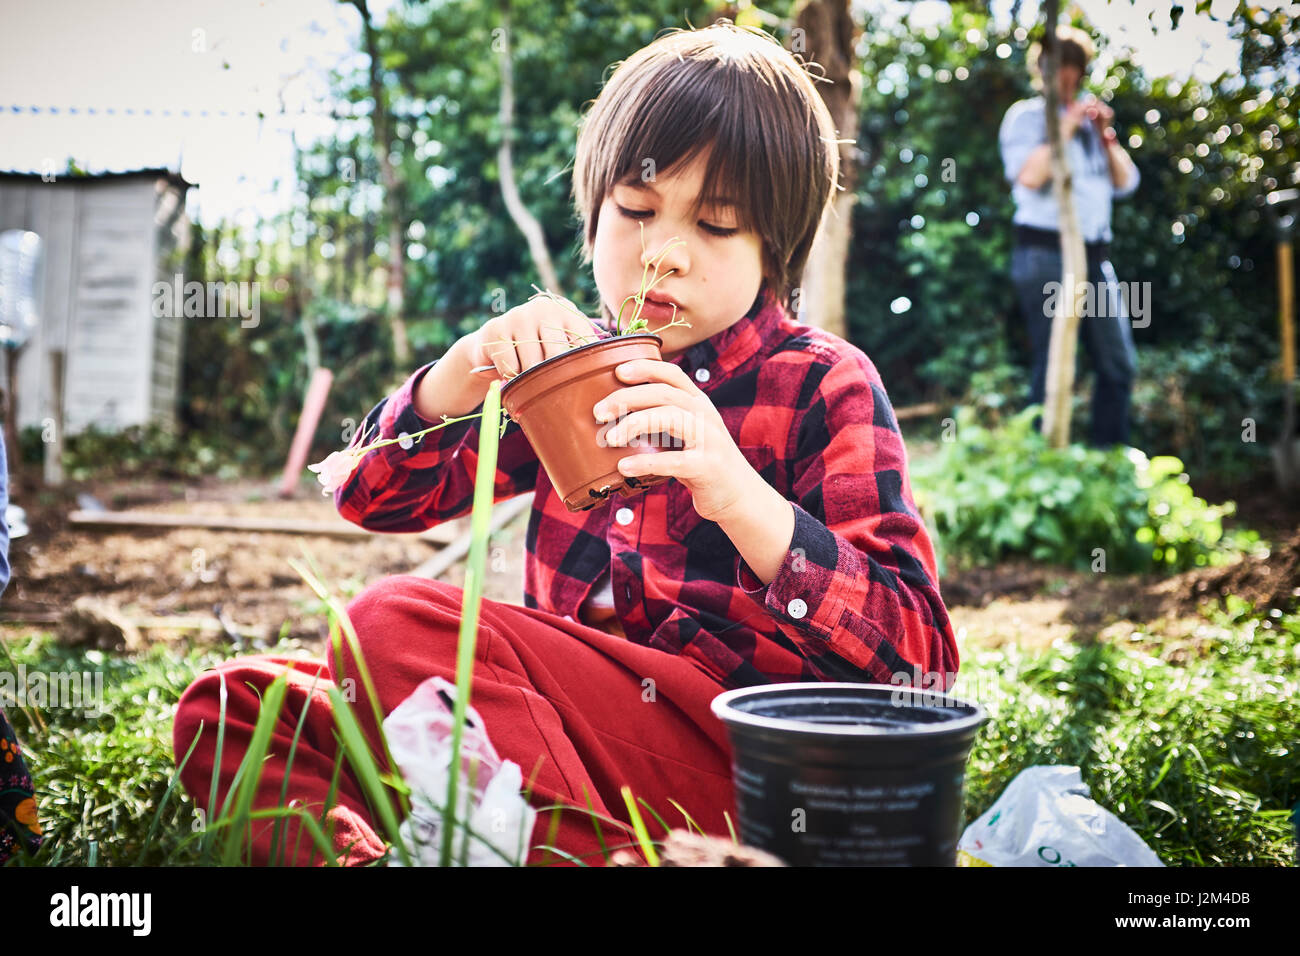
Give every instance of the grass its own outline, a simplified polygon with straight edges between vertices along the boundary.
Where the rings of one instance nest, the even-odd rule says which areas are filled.
[[[1229,601],[1229,611],[1211,612],[1196,635],[1183,642],[1165,641],[1158,632],[1141,631],[1126,643],[1064,644],[1030,655],[1012,647],[965,656],[954,693],[960,697],[966,690],[989,710],[990,719],[978,738],[967,769],[966,821],[985,811],[1018,772],[1034,764],[1078,765],[1094,799],[1131,826],[1167,865],[1295,865],[1294,831],[1288,816],[1300,797],[1300,613],[1257,615],[1242,602]]]
[[[1148,630],[1132,642],[1058,646],[1031,654],[1012,648],[967,653],[955,692],[977,699],[990,713],[969,761],[964,811],[968,822],[987,809],[1017,772],[1034,764],[1078,764],[1095,800],[1128,823],[1168,865],[1291,865],[1295,857],[1289,810],[1300,798],[1300,764],[1294,751],[1300,734],[1300,615],[1259,615],[1237,602],[1226,612],[1211,613],[1190,640],[1175,644]],[[170,734],[175,703],[192,678],[220,658],[209,651],[162,649],[131,657],[64,649],[47,633],[8,641],[14,660],[32,670],[104,671],[104,716],[88,717],[75,710],[44,710],[45,731],[22,708],[7,707],[35,779],[45,843],[32,862],[50,865],[197,864],[225,848],[196,838],[204,829],[193,801],[175,783]],[[624,844],[644,848],[640,833],[630,835],[611,820],[611,851]],[[545,841],[546,813],[541,809],[533,841]],[[271,652],[293,654],[294,647],[280,644]]]

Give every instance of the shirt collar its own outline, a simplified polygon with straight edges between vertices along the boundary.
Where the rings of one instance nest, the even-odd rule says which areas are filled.
[[[710,337],[687,348],[669,361],[680,366],[690,376],[700,383],[724,379],[759,352],[785,314],[769,283],[764,281],[749,311],[739,320]]]

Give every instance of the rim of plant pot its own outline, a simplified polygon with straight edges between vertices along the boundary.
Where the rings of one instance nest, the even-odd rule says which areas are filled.
[[[711,709],[720,720],[741,727],[770,730],[816,738],[875,737],[922,740],[976,729],[987,720],[987,713],[979,703],[962,700],[946,693],[907,686],[845,682],[789,682],[745,687],[724,692],[713,699]],[[894,695],[903,695],[901,702],[894,705],[903,709],[953,711],[954,717],[927,723],[914,723],[905,728],[867,724],[853,724],[773,717],[752,713],[742,707],[747,700],[786,693],[810,697],[825,696],[827,703],[850,699],[867,691],[867,697],[858,696],[858,701],[875,699],[882,703],[890,703]],[[963,710],[970,711],[963,716],[955,715]],[[760,706],[760,700],[754,700],[754,706]]]
[[[514,384],[528,375],[576,354],[602,346],[612,342],[633,340],[646,337],[656,339],[661,349],[663,342],[662,337],[653,333],[646,332],[621,335],[612,335],[568,349],[561,353],[545,359],[504,382],[501,387],[501,392],[503,396]]]

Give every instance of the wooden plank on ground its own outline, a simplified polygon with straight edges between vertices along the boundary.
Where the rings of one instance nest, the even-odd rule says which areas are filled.
[[[470,528],[412,571],[412,574],[436,580],[453,564],[465,557],[469,553],[472,532]],[[520,514],[531,509],[534,499],[534,493],[530,492],[494,506],[489,527],[492,534],[503,527]]]
[[[318,521],[295,519],[272,519],[248,516],[214,516],[133,511],[97,511],[75,510],[68,515],[69,524],[79,527],[93,529],[166,528],[195,528],[214,530],[276,533],[341,537],[367,537],[385,533],[371,531],[341,519],[337,521]],[[455,538],[455,529],[447,525],[440,525],[414,534],[431,543],[445,545]]]
[[[951,406],[940,402],[929,402],[914,405],[898,407],[894,409],[896,420],[901,421],[916,418],[928,417],[941,414],[950,409]]]

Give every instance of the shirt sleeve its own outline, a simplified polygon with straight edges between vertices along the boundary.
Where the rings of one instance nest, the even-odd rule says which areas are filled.
[[[1045,119],[1041,112],[1029,109],[1019,103],[1011,107],[1005,115],[999,131],[999,142],[1004,165],[1004,175],[1009,183],[1015,183],[1030,153],[1037,147],[1047,142]]]
[[[341,516],[368,530],[397,533],[421,531],[471,512],[484,407],[481,403],[468,419],[453,422],[409,443],[407,449],[400,442],[373,449],[364,455],[350,478],[335,491],[335,504]],[[414,408],[414,393],[424,375],[437,364],[436,360],[414,372],[396,392],[379,402],[366,416],[353,439],[353,447],[364,438],[365,443],[411,435],[439,423],[422,417]],[[510,419],[499,439],[493,502],[509,498],[535,489],[540,462],[518,423]]]
[[[1126,198],[1132,195],[1137,189],[1140,183],[1141,179],[1140,171],[1135,161],[1132,166],[1132,172],[1129,180],[1123,189],[1114,189],[1113,193],[1113,197],[1119,199]]]
[[[790,549],[775,578],[765,587],[741,557],[737,559],[737,585],[766,608],[805,655],[814,660],[829,651],[863,672],[867,681],[951,689],[960,663],[951,621],[940,596],[933,547],[912,497],[904,445],[890,404],[874,367],[864,356],[860,360],[841,358],[826,374],[800,429],[793,506],[796,519]]]

